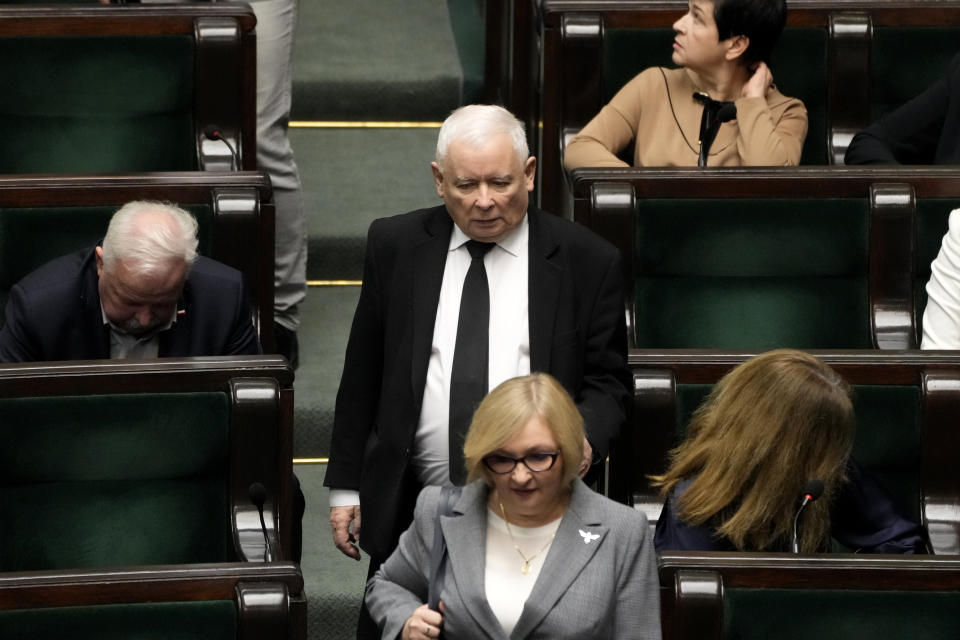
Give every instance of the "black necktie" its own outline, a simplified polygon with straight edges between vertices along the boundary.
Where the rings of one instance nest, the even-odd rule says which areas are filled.
[[[453,361],[451,373],[449,423],[449,463],[451,482],[462,486],[466,478],[463,445],[474,411],[487,392],[488,381],[489,321],[490,306],[488,282],[483,259],[486,253],[494,247],[496,243],[486,243],[470,240],[465,244],[472,258],[463,286]]]

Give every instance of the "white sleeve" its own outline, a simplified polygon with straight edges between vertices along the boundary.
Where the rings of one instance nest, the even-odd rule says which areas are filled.
[[[339,489],[331,489],[329,497],[329,507],[360,506],[359,492],[355,490]]]
[[[931,265],[931,277],[926,286],[928,301],[923,314],[922,325],[923,332],[921,349],[960,349],[960,208],[950,213],[948,231],[944,236],[939,254]]]

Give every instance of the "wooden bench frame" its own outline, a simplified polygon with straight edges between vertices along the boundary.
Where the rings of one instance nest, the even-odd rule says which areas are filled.
[[[306,640],[306,603],[303,587],[303,578],[298,565],[286,561],[261,564],[236,563],[132,567],[103,570],[20,572],[0,573],[0,610],[39,609],[51,607],[98,606],[113,604],[231,600],[236,604],[238,620],[238,638],[253,640]]]
[[[713,552],[664,552],[658,557],[661,603],[661,620],[664,640],[719,640],[723,637],[724,588],[818,589],[932,591],[960,591],[960,559],[905,556],[806,554],[733,553]]]
[[[832,367],[851,384],[883,384],[917,386],[921,391],[922,414],[920,491],[921,523],[927,528],[934,551],[939,554],[960,554],[960,488],[960,432],[955,425],[960,412],[960,352],[878,351],[809,351]],[[658,519],[663,500],[648,484],[645,476],[665,470],[676,422],[676,388],[678,384],[714,384],[729,371],[757,353],[751,352],[725,352],[702,350],[631,350],[628,362],[634,377],[634,396],[628,426],[610,452],[610,494],[612,498],[631,504],[645,512],[652,523]]]
[[[869,318],[873,347],[883,349],[910,349],[919,346],[919,327],[923,309],[916,309],[914,293],[917,254],[916,219],[917,200],[931,198],[960,198],[960,169],[943,167],[801,167],[797,168],[716,168],[705,171],[694,168],[658,169],[580,169],[574,172],[575,219],[617,246],[621,251],[629,341],[635,348],[634,266],[637,202],[649,198],[842,198],[862,198],[870,203],[869,271]]]
[[[257,172],[159,172],[127,175],[0,175],[0,209],[25,207],[120,206],[129,201],[139,199],[170,201],[182,206],[201,204],[211,206],[213,213],[211,257],[243,272],[253,311],[255,328],[265,352],[271,352],[274,346],[273,323],[274,279],[274,229],[275,211],[269,177]]]
[[[195,3],[173,7],[158,5],[129,6],[119,5],[0,5],[0,37],[24,36],[151,35],[189,35],[194,38],[196,50],[194,101],[194,131],[197,165],[201,170],[230,170],[234,165],[232,155],[223,142],[206,140],[203,131],[207,125],[216,124],[240,156],[241,170],[256,170],[256,18],[249,6],[237,3]]]
[[[542,74],[539,105],[534,107],[542,119],[542,136],[536,146],[540,169],[540,206],[556,214],[565,213],[569,188],[562,165],[562,149],[569,140],[598,113],[603,104],[603,41],[605,28],[669,28],[688,8],[683,0],[544,0],[542,8]],[[960,26],[960,0],[790,0],[786,27],[814,27],[826,30],[828,43],[827,116],[827,154],[834,164],[840,164],[853,134],[870,123],[871,41],[873,27],[881,26]]]
[[[224,392],[229,396],[231,425],[229,498],[235,556],[239,559],[257,563],[264,559],[266,547],[258,511],[249,498],[249,484],[258,480],[266,486],[268,495],[264,508],[264,516],[273,559],[291,558],[292,497],[293,373],[285,359],[279,356],[224,356],[196,358],[163,358],[152,360],[78,361],[8,364],[0,365],[0,398],[139,393]]]

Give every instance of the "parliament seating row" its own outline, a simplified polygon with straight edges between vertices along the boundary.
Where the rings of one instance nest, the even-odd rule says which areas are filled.
[[[243,273],[250,299],[255,327],[265,352],[270,353],[273,347],[273,319],[274,208],[270,180],[263,174],[252,172],[174,172],[132,175],[92,176],[77,175],[55,176],[0,176],[0,311],[5,304],[10,288],[31,271],[54,258],[95,245],[105,234],[110,217],[123,203],[136,199],[168,201],[176,203],[194,214],[199,222],[199,253],[234,267]]]
[[[908,639],[952,640],[960,626],[960,560],[953,558],[842,555],[668,552],[658,557],[663,640],[807,640],[811,638],[841,638],[845,640]]]
[[[801,164],[840,164],[852,135],[885,112],[915,96],[943,73],[949,60],[956,52],[960,26],[960,3],[956,0],[920,0],[909,2],[888,2],[881,0],[792,0],[789,4],[786,29],[772,56],[771,65],[777,87],[785,94],[803,100],[809,113],[809,128]],[[631,77],[650,66],[671,66],[672,25],[688,8],[683,0],[621,0],[608,2],[584,0],[543,0],[540,39],[541,73],[529,123],[533,126],[542,121],[542,134],[537,146],[540,170],[540,206],[559,214],[566,206],[567,185],[562,168],[562,148]]]
[[[107,570],[52,571],[0,573],[0,636],[5,640],[42,640],[67,637],[77,640],[91,640],[107,638],[137,638],[143,640],[304,640],[306,636],[306,607],[302,575],[298,566],[287,561],[256,564],[236,563],[126,568]]]
[[[960,206],[960,172],[955,168],[798,167],[774,168],[581,169],[574,172],[575,219],[599,233],[621,250],[630,346],[656,349],[677,348],[766,349],[781,347],[820,349],[910,349],[918,347],[931,263],[938,253],[950,211]]]
[[[902,513],[927,527],[932,548],[936,554],[960,554],[960,519],[954,507],[960,499],[960,433],[956,428],[956,416],[960,414],[960,354],[950,352],[841,351],[810,351],[838,372],[852,386],[857,429],[853,455],[863,467],[871,471]],[[681,442],[692,414],[724,374],[756,353],[746,352],[633,350],[628,357],[634,378],[634,394],[629,423],[611,449],[609,460],[610,496],[644,511],[653,524],[659,516],[663,500],[649,482],[648,475],[662,473],[666,468],[669,450]]]
[[[212,563],[290,558],[291,531],[293,371],[281,356],[237,356],[129,361],[81,361],[0,365],[0,542],[0,572],[74,569],[129,565]],[[251,496],[251,484],[264,484],[263,524]]]
[[[0,173],[125,173],[153,171],[228,170],[236,165],[226,144],[205,137],[204,128],[215,124],[236,149],[242,169],[256,169],[255,116],[255,18],[249,6],[240,3],[197,3],[172,8],[160,6],[0,5],[0,77],[4,77],[4,90],[0,99]]]

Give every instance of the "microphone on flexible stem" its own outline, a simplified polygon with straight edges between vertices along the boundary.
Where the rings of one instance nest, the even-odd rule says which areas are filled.
[[[704,105],[704,109],[701,120],[700,133],[700,147],[698,161],[698,167],[706,167],[709,151],[719,130],[720,125],[736,118],[737,113],[735,102],[722,102],[714,100],[705,93],[697,91],[693,95],[694,99]]]
[[[817,479],[811,479],[806,484],[801,495],[802,499],[801,504],[795,516],[793,524],[792,539],[791,549],[793,553],[799,553],[798,531],[798,524],[800,516],[806,506],[819,498],[822,494],[824,490],[823,482]]]
[[[258,509],[262,531],[265,543],[264,561],[268,562],[272,561],[272,555],[264,518],[264,505],[266,500],[267,494],[265,486],[260,482],[253,482],[249,487],[249,496],[251,501]]]
[[[218,126],[210,123],[203,128],[203,134],[208,140],[215,141],[220,140],[229,148],[234,164],[234,170],[240,170],[241,166],[238,154],[227,138],[223,136],[222,132]]]

